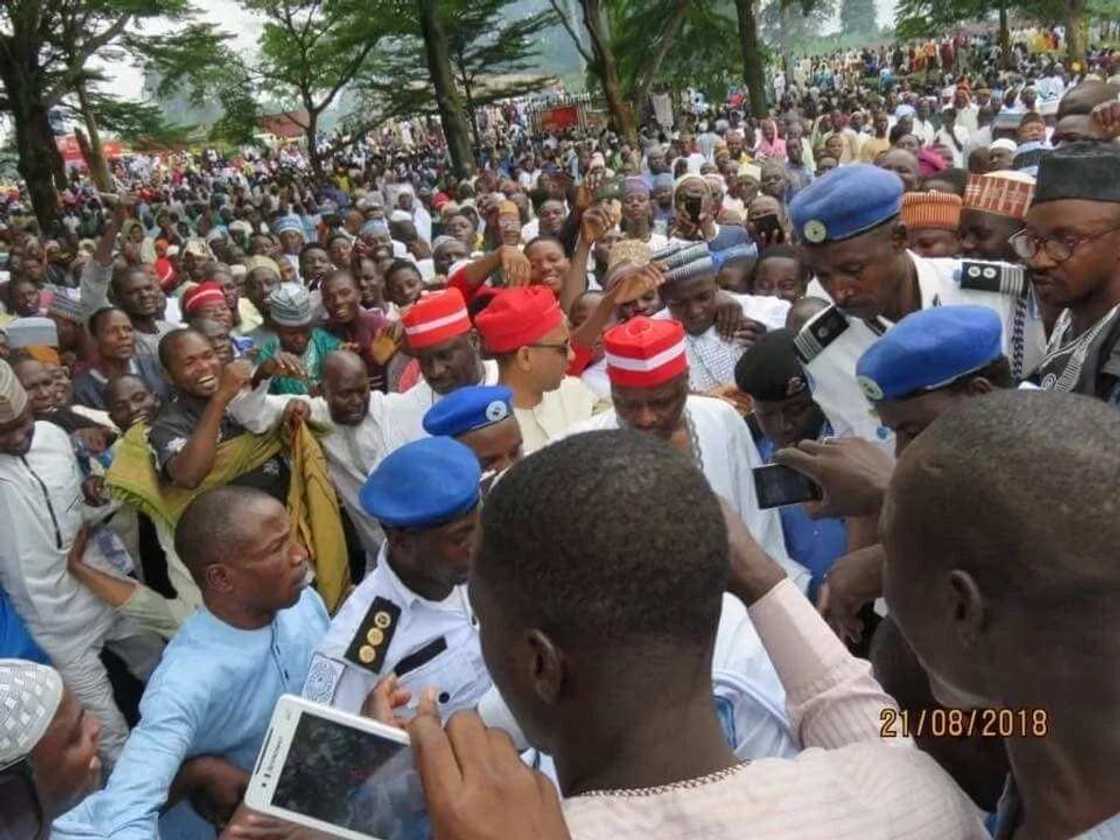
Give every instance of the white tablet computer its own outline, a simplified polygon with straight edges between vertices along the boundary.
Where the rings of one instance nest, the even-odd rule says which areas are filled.
[[[406,732],[289,694],[279,698],[244,799],[249,808],[350,840],[418,840],[430,835],[423,796]]]

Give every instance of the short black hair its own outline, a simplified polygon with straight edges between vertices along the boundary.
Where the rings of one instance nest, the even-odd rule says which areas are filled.
[[[535,237],[524,245],[523,254],[537,244],[543,242],[551,242],[557,245],[560,249],[567,257],[567,252],[564,244],[560,238],[556,236],[548,234],[543,234]]]
[[[177,554],[187,567],[199,588],[204,589],[205,568],[236,552],[239,547],[239,529],[245,520],[244,511],[249,504],[263,500],[272,500],[272,496],[259,489],[232,485],[226,485],[198,495],[184,511],[175,528],[174,545]]]
[[[922,189],[926,189],[929,183],[938,181],[950,184],[954,189],[954,193],[963,197],[969,176],[968,170],[961,168],[950,168],[932,174],[923,179],[922,184]]]
[[[422,278],[419,268],[412,260],[401,258],[396,258],[387,268],[384,273],[384,277],[387,283],[390,276],[396,272],[401,270],[408,269],[413,271]]]
[[[167,332],[160,340],[158,346],[158,356],[160,363],[164,370],[170,371],[170,364],[174,357],[174,351],[177,344],[188,335],[193,335],[204,341],[209,341],[202,333],[190,327],[185,327]]]
[[[1081,395],[1012,389],[961,401],[959,406],[937,418],[902,454],[887,495],[895,513],[889,525],[911,545],[923,545],[921,561],[969,572],[987,598],[1012,603],[1014,609],[1046,611],[1038,616],[1058,642],[1083,644],[1085,627],[1098,628],[1111,621],[1120,589],[1120,568],[1115,561],[1115,546],[1120,543],[1120,517],[1114,516],[1115,499],[1120,497],[1120,412],[1102,401]]]
[[[349,245],[352,241],[349,236],[341,232],[336,232],[328,238],[327,243],[328,249],[336,240],[345,240]]]
[[[685,457],[661,441],[631,430],[580,433],[546,447],[515,465],[492,490],[482,510],[482,538],[474,570],[499,592],[503,603],[529,622],[560,640],[586,645],[627,644],[703,647],[713,642],[729,571],[728,539],[721,509],[704,475]]]
[[[88,329],[91,336],[97,338],[99,334],[101,326],[101,322],[112,313],[120,313],[128,317],[124,310],[114,306],[105,306],[93,312],[88,321]]]
[[[313,250],[320,250],[326,253],[328,249],[316,240],[314,240],[303,245],[300,250],[298,258],[301,262],[305,254]]]

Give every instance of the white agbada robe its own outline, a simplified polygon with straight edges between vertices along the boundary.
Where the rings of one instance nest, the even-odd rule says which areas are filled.
[[[143,635],[136,624],[96,596],[67,571],[67,556],[82,525],[99,520],[105,511],[86,507],[81,487],[82,477],[69,436],[53,423],[35,422],[32,447],[24,456],[0,455],[0,583],[11,598],[14,608],[83,706],[102,720],[101,754],[115,761],[128,735],[128,727],[113,699],[111,684],[98,656],[107,642],[129,642],[123,649],[113,645],[138,675],[146,678],[157,663],[162,645],[154,636]]]
[[[894,434],[879,422],[856,380],[855,369],[858,359],[893,323],[880,316],[878,333],[860,318],[846,318],[847,329],[822,349],[814,338],[814,327],[828,317],[831,310],[826,310],[808,321],[795,340],[813,383],[813,396],[841,436],[844,430],[878,444],[890,453],[894,452]],[[1003,350],[1011,361],[1012,373],[1017,380],[1031,373],[1040,361],[1045,349],[1045,333],[1041,315],[1032,291],[1025,295],[962,288],[961,273],[973,269],[1017,276],[1020,268],[1006,264],[944,258],[930,259],[908,252],[916,267],[923,309],[945,305],[981,305],[994,310],[1003,322]],[[814,278],[809,285],[806,295],[834,302],[823,286]]]
[[[762,510],[758,507],[752,470],[763,463],[745,422],[729,404],[718,399],[689,394],[685,410],[695,430],[703,472],[714,492],[729,502],[743,520],[752,536],[767,553],[783,566],[790,578],[802,592],[806,591],[810,577],[808,570],[789,557],[786,548],[778,509]],[[610,409],[570,429],[569,434],[598,430],[622,428],[616,410]]]
[[[251,432],[263,433],[274,427],[281,419],[285,406],[294,398],[310,405],[312,421],[330,430],[318,439],[327,460],[331,478],[354,525],[369,559],[375,558],[385,538],[379,524],[364,512],[358,496],[369,475],[386,455],[405,444],[428,436],[422,425],[424,413],[441,398],[422,378],[413,388],[402,394],[387,394],[371,391],[367,413],[361,422],[353,427],[333,423],[326,400],[319,397],[269,395],[267,379],[253,392],[244,392],[230,405],[230,414]],[[497,384],[498,370],[496,362],[486,361],[483,385]]]

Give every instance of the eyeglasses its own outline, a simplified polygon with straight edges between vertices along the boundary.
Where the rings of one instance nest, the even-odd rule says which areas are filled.
[[[566,341],[561,343],[532,343],[525,346],[534,348],[554,350],[566,357],[570,353],[571,347],[570,341]]]
[[[1070,259],[1080,246],[1120,230],[1120,225],[1088,236],[1059,239],[1038,237],[1023,229],[1009,238],[1009,245],[1019,258],[1028,262],[1034,260],[1041,250],[1054,263],[1062,263]]]

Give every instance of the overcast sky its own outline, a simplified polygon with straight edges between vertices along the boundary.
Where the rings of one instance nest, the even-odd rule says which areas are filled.
[[[195,4],[201,9],[203,19],[215,23],[236,37],[235,47],[241,52],[253,52],[261,27],[260,20],[246,14],[240,5],[233,0],[195,0]],[[139,98],[142,91],[142,73],[124,61],[108,65],[107,69],[114,82],[114,93],[131,98]],[[895,0],[876,0],[879,26],[893,20]]]

